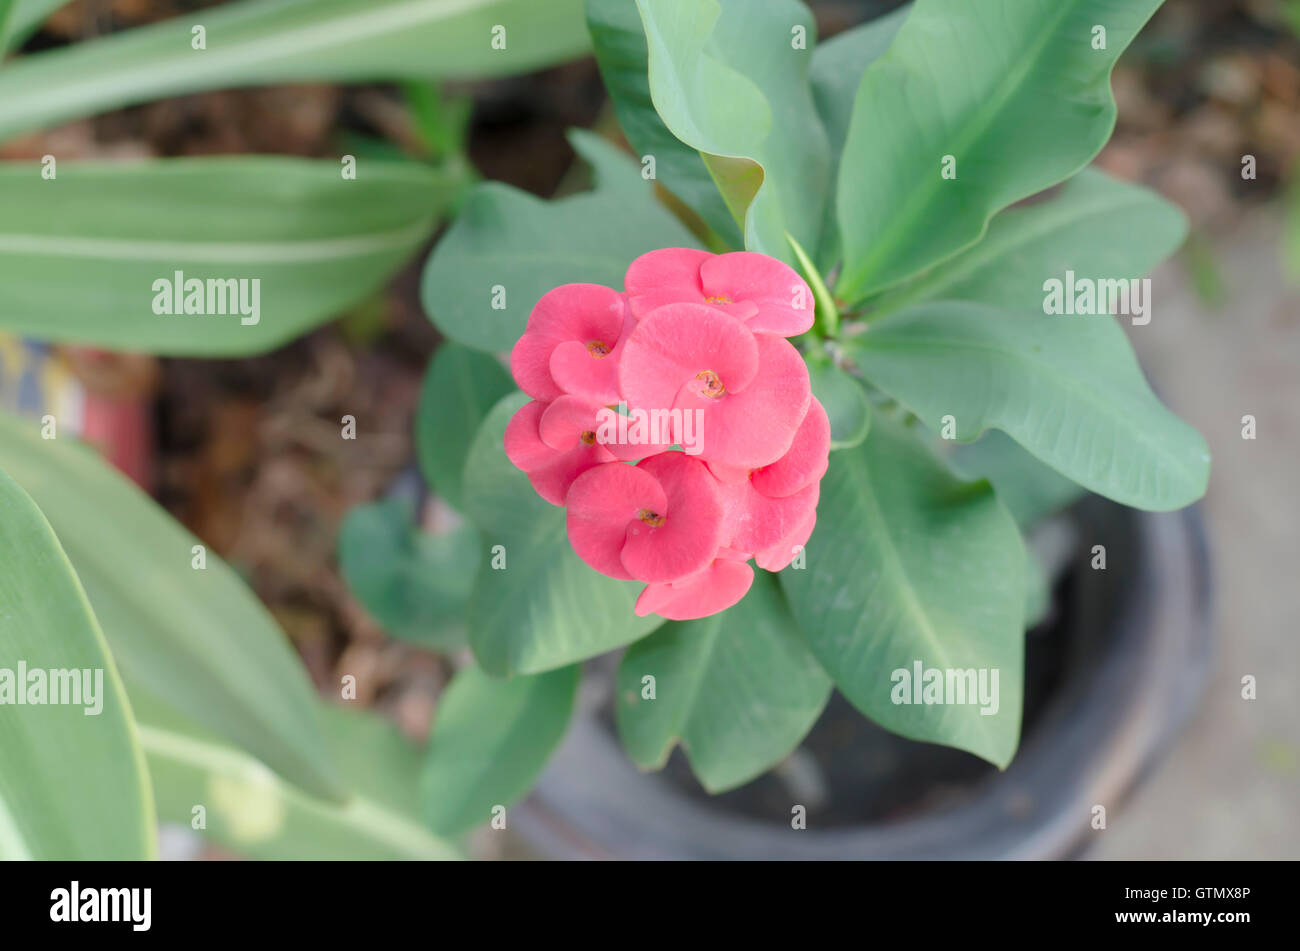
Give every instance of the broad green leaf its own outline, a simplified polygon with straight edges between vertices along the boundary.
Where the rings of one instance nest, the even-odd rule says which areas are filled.
[[[1124,183],[1089,167],[1073,178],[1053,197],[1008,210],[994,217],[985,236],[977,244],[873,303],[873,320],[923,299],[973,300],[1025,311],[1041,311],[1045,299],[1044,284],[1051,279],[1065,280],[1068,269],[1087,279],[1139,279],[1178,248],[1187,234],[1186,218],[1178,208],[1146,188]]]
[[[0,859],[125,860],[152,858],[156,850],[152,795],[132,712],[106,642],[77,577],[51,527],[33,501],[4,471],[0,473]]]
[[[808,8],[794,0],[638,0],[649,51],[649,84],[656,110],[676,138],[699,151],[734,217],[742,226],[746,247],[794,263],[794,256],[785,236],[788,231],[804,248],[817,249],[821,239],[831,164],[829,140],[815,108],[809,74],[817,27]]]
[[[1006,434],[998,430],[990,430],[974,442],[957,446],[952,459],[955,468],[968,479],[986,478],[991,482],[999,498],[1022,528],[1029,528],[1043,518],[1071,504],[1083,495],[1084,491],[1079,485],[1037,459]]]
[[[810,359],[808,365],[812,390],[827,412],[831,427],[831,451],[856,447],[866,438],[871,424],[871,410],[864,387],[845,370],[826,360]]]
[[[541,500],[522,473],[505,457],[503,440],[506,423],[527,398],[518,394],[503,399],[488,416],[473,443],[466,466],[466,504],[468,513],[482,531],[483,546],[469,608],[470,644],[480,665],[491,674],[537,673],[571,664],[625,645],[652,631],[662,620],[656,616],[636,617],[633,606],[644,584],[615,580],[590,569],[574,552],[568,540],[564,509]]]
[[[436,650],[448,650],[465,644],[465,611],[480,552],[479,532],[468,522],[445,534],[432,535],[413,525],[412,505],[400,499],[392,499],[354,507],[341,525],[338,543],[340,570],[351,592],[392,637]]]
[[[577,665],[534,676],[517,676],[506,680],[494,678],[471,666],[460,670],[439,701],[420,788],[426,820],[437,835],[456,835],[492,821],[494,806],[510,807],[530,790],[564,735],[573,711],[580,675]]]
[[[389,723],[365,711],[321,705],[321,717],[334,754],[355,790],[339,804],[318,799],[285,782],[254,757],[219,740],[155,699],[133,691],[141,736],[157,798],[159,819],[192,828],[195,806],[203,806],[203,836],[242,856],[261,860],[432,860],[460,858],[459,850],[429,832],[421,819],[418,789],[423,754]]]
[[[955,440],[970,443],[990,427],[1003,430],[1037,458],[1089,490],[1135,508],[1162,511],[1184,507],[1204,495],[1209,471],[1209,451],[1201,434],[1168,411],[1151,392],[1122,329],[1112,316],[1051,316],[1007,312],[981,304],[936,301],[919,305],[850,340],[855,360],[867,378],[917,415],[929,427],[942,431],[945,416],[952,417]]]
[[[24,57],[0,72],[0,138],[126,105],[206,90],[302,81],[359,82],[409,78],[483,78],[522,73],[583,54],[589,46],[580,0],[369,0],[246,0],[66,48]],[[205,49],[193,49],[195,24],[206,28]]]
[[[911,9],[908,5],[841,33],[817,45],[812,58],[810,77],[816,107],[828,135],[832,162],[827,209],[834,209],[834,191],[839,175],[839,165],[851,120],[854,98],[865,70],[885,52]],[[833,214],[826,214],[818,262],[828,271],[839,258],[838,231]]]
[[[625,135],[635,150],[643,157],[654,157],[656,180],[690,207],[732,248],[744,247],[740,230],[722,198],[699,152],[674,136],[654,109],[648,75],[648,47],[642,22],[635,0],[587,0],[586,13],[594,51],[605,85]]]
[[[811,654],[790,613],[775,576],[761,570],[745,600],[726,611],[697,621],[665,623],[657,632],[633,645],[624,655],[618,671],[617,725],[623,744],[632,760],[643,768],[656,769],[663,767],[674,745],[680,741],[697,777],[708,791],[716,794],[750,781],[783,759],[808,733],[828,699],[832,683]],[[647,677],[653,678],[654,696],[647,699]]]
[[[369,296],[426,242],[450,189],[434,171],[415,163],[359,162],[356,180],[344,180],[340,163],[269,157],[164,160],[140,163],[59,163],[56,180],[43,180],[38,163],[0,164],[0,287],[0,327],[30,337],[181,356],[231,356],[262,352],[281,345]],[[245,285],[211,285],[222,293],[195,295],[194,304],[211,316],[158,314],[174,307],[178,271],[184,281],[246,281]]]
[[[561,284],[573,282],[599,283],[621,290],[628,265],[640,254],[663,247],[695,247],[698,243],[667,210],[655,201],[651,183],[642,180],[639,167],[612,146],[589,133],[573,130],[569,138],[576,150],[596,168],[596,190],[549,203],[511,187],[487,182],[472,192],[461,213],[431,255],[423,277],[422,298],[426,310],[445,335],[471,347],[492,351],[508,351],[522,334],[529,314],[541,295]]]
[[[1026,597],[1024,546],[1019,531],[987,482],[964,483],[949,473],[921,440],[892,421],[877,417],[866,441],[858,448],[834,454],[822,485],[817,526],[806,548],[807,568],[780,573],[793,611],[813,651],[840,691],[862,712],[881,725],[904,736],[967,750],[1005,768],[1018,744],[1023,690],[1023,620]],[[915,699],[899,670],[911,677],[919,662],[923,673],[935,669],[956,681],[961,670],[985,671],[990,704],[944,693],[942,703],[895,702]],[[992,670],[998,670],[995,693]]]
[[[509,373],[496,358],[448,340],[439,348],[425,377],[415,423],[417,452],[422,472],[435,491],[457,509],[463,508],[461,479],[470,445],[488,411],[504,396],[516,390]]]
[[[141,686],[264,761],[270,767],[313,793],[337,797],[341,786],[321,733],[314,692],[299,660],[271,616],[230,567],[205,549],[206,568],[194,569],[198,541],[137,488],[88,449],[65,436],[43,441],[36,422],[0,414],[0,466],[27,488],[61,536],[128,686]]]
[[[837,211],[845,262],[836,294],[854,302],[912,276],[978,240],[994,212],[1073,175],[1094,157],[1110,135],[1117,115],[1108,80],[1115,61],[1161,2],[1154,0],[917,0],[887,53],[867,69],[858,91],[839,173]],[[1105,29],[1104,49],[1094,49],[1095,26]],[[955,177],[943,177],[945,155],[955,162]]]

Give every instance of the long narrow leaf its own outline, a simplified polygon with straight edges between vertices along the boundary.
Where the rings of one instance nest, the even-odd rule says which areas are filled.
[[[155,851],[152,795],[130,707],[99,626],[76,576],[50,526],[27,492],[0,470],[0,859],[138,859],[151,857]]]
[[[581,54],[588,46],[581,0],[247,0],[218,9],[206,10],[88,43],[24,58],[0,73],[0,137],[130,104],[212,89],[301,81],[363,81],[406,78],[480,78],[527,71]],[[203,48],[196,49],[195,27],[203,27]]]
[[[35,423],[0,414],[0,465],[31,493],[58,532],[90,598],[126,680],[142,686],[222,736],[249,750],[289,779],[320,795],[338,797],[341,787],[322,734],[311,686],[298,660],[270,615],[232,570],[211,552],[205,552],[206,567],[196,568],[194,547],[201,543],[92,452],[64,437],[42,441]]]
[[[267,351],[297,336],[370,295],[425,243],[453,186],[420,164],[360,160],[355,180],[344,179],[342,163],[266,157],[167,160],[137,164],[59,163],[55,180],[44,180],[35,165],[0,165],[0,326],[26,336],[182,356],[233,356]]]

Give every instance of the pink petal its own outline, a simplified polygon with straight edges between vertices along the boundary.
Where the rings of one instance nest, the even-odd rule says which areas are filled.
[[[544,500],[554,505],[563,506],[570,487],[577,478],[592,468],[614,462],[613,456],[600,446],[584,446],[564,452],[556,452],[549,462],[527,472],[530,484]]]
[[[807,412],[812,398],[807,368],[798,352],[788,341],[776,336],[762,334],[754,336],[759,356],[759,370],[751,385],[737,392],[730,389],[717,399],[699,395],[694,384],[681,387],[675,404],[683,409],[703,409],[705,413],[703,435],[703,459],[726,466],[754,469],[773,463],[788,451]]]
[[[696,619],[716,614],[738,603],[747,593],[754,579],[753,567],[744,562],[718,559],[706,569],[682,581],[671,584],[649,584],[636,601],[635,612],[638,616],[657,614],[667,619],[680,621]]]
[[[804,522],[768,549],[756,554],[755,560],[760,567],[768,571],[777,572],[787,567],[795,557],[797,550],[806,546],[816,524],[816,511],[815,506],[807,515]]]
[[[643,316],[624,346],[619,365],[621,389],[630,406],[648,409],[669,409],[673,407],[679,390],[688,382],[701,380],[701,374],[713,374],[727,392],[740,391],[750,385],[759,369],[759,349],[754,336],[740,323],[707,306],[698,304],[669,304]]]
[[[814,397],[788,451],[777,461],[754,472],[751,478],[754,489],[764,495],[772,497],[790,496],[824,476],[828,466],[831,430],[828,416],[822,404]]]
[[[597,416],[600,406],[574,396],[565,395],[558,398],[547,406],[540,417],[538,431],[541,441],[555,450],[570,450],[584,444],[595,445],[595,433],[598,427]],[[584,433],[591,433],[590,442],[583,439]]]
[[[653,310],[666,304],[682,302],[705,303],[700,281],[700,266],[714,255],[702,250],[682,248],[668,248],[648,252],[634,260],[627,271],[624,284],[631,310],[640,319]]]
[[[811,328],[814,318],[814,301],[810,288],[797,272],[779,260],[756,252],[734,252],[711,257],[702,263],[700,271],[701,286],[706,297],[720,297],[739,302],[749,302],[757,306],[757,313],[746,321],[751,332],[774,334],[787,337],[804,333]]]
[[[520,408],[508,423],[503,440],[506,454],[512,463],[526,473],[533,488],[546,501],[555,505],[563,505],[569,486],[580,474],[593,467],[613,460],[613,455],[598,445],[586,445],[578,442],[570,449],[557,449],[544,442],[540,435],[541,422],[549,409],[548,405],[535,401]]]
[[[619,459],[626,461],[639,461],[665,451],[673,445],[673,440],[665,441],[655,438],[666,435],[661,431],[667,428],[669,437],[676,430],[672,425],[665,427],[662,421],[656,426],[651,418],[643,411],[637,411],[624,416],[615,408],[601,407],[597,412],[598,427],[596,431],[597,442]]]
[[[548,407],[545,403],[534,401],[523,405],[512,417],[505,430],[504,445],[507,457],[515,466],[525,472],[538,468],[552,460],[555,450],[542,441],[539,432],[540,419]]]
[[[820,483],[814,483],[794,495],[775,499],[759,494],[749,483],[728,488],[727,527],[728,546],[741,551],[756,553],[768,550],[802,527],[810,513],[814,513],[819,499]]]
[[[700,570],[713,560],[721,543],[724,526],[724,510],[717,483],[702,463],[680,452],[670,452],[644,460],[635,468],[656,478],[666,495],[666,506],[659,508],[647,507],[652,513],[662,516],[661,524],[653,525],[640,518],[631,522],[622,551],[622,564],[633,577],[649,582],[669,582]]]
[[[733,485],[748,481],[750,477],[750,471],[747,467],[733,466],[721,462],[705,460],[712,474],[722,483],[726,485]]]
[[[669,507],[668,497],[655,476],[647,470],[620,463],[611,463],[586,471],[572,483],[565,501],[568,507],[566,524],[571,545],[582,560],[597,571],[612,577],[627,580],[633,576],[624,568],[620,557],[632,524],[644,525],[640,517],[642,511],[661,513]]]
[[[550,401],[565,392],[551,373],[551,358],[556,347],[567,342],[577,342],[584,350],[590,345],[611,352],[621,336],[626,317],[624,297],[617,292],[601,285],[577,283],[562,285],[543,295],[531,313],[524,332],[511,353],[511,371],[519,387],[536,399]]]
[[[563,391],[601,405],[615,404],[619,401],[616,347],[616,342],[610,352],[602,354],[599,348],[594,351],[587,345],[578,341],[566,341],[557,345],[551,353],[549,361],[550,376]]]

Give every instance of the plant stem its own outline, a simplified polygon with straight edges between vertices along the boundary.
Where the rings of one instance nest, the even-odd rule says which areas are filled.
[[[816,328],[819,336],[826,338],[834,338],[838,333],[840,316],[833,297],[810,258],[794,238],[787,231],[786,236],[799,262],[815,298],[817,321]]]

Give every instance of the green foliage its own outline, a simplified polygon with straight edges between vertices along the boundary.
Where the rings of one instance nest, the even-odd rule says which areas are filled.
[[[0,859],[140,859],[153,857],[156,848],[151,789],[132,713],[105,640],[76,575],[50,525],[27,493],[0,469],[0,763]]]
[[[658,631],[634,644],[625,654],[618,670],[617,725],[628,755],[642,768],[661,769],[675,744],[681,742],[696,775],[709,792],[721,792],[749,781],[779,762],[801,741],[820,714],[830,694],[831,682],[810,652],[790,613],[775,577],[762,571],[742,603],[720,614],[694,621],[665,623]]]
[[[0,465],[28,490],[60,535],[128,685],[139,684],[206,727],[246,749],[293,782],[327,798],[341,795],[340,781],[322,735],[311,684],[276,622],[233,570],[211,551],[200,552],[206,567],[197,570],[199,541],[92,451],[64,437],[41,440],[38,422],[0,415]]]
[[[431,255],[423,277],[422,296],[427,311],[443,334],[467,346],[490,351],[508,351],[521,335],[533,306],[545,292],[563,283],[591,281],[620,289],[628,266],[639,254],[662,247],[690,247],[698,244],[687,230],[654,200],[651,183],[643,180],[639,168],[607,143],[589,133],[573,131],[570,138],[575,149],[595,168],[597,183],[595,190],[550,203],[496,182],[481,185],[470,195],[459,217]]]
[[[455,835],[492,820],[494,807],[509,807],[529,790],[566,731],[573,710],[580,674],[578,667],[572,666],[535,676],[517,676],[506,680],[494,678],[471,666],[460,671],[441,699],[423,773],[421,792],[426,820],[438,834]]]

